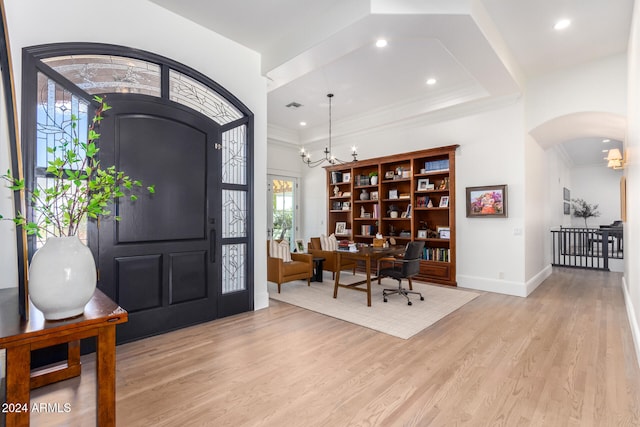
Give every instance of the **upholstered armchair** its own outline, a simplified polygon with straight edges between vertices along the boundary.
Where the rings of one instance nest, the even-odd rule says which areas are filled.
[[[290,255],[291,261],[285,261],[285,259],[272,256],[271,251],[271,246],[270,241],[267,241],[267,280],[276,283],[278,288],[278,293],[281,293],[281,284],[295,280],[302,280],[306,279],[309,287],[313,271],[313,256],[309,254],[291,253]]]
[[[356,261],[348,259],[342,259],[340,267],[337,264],[336,255],[334,251],[322,250],[320,239],[319,237],[312,237],[308,245],[308,252],[314,257],[321,257],[325,259],[323,266],[323,271],[332,271],[332,278],[335,278],[335,273],[339,271],[351,269],[355,275]]]

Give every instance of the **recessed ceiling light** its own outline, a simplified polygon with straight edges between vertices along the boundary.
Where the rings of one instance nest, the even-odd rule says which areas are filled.
[[[380,48],[385,47],[386,47],[388,43],[386,39],[378,39],[376,42],[376,46]]]
[[[438,81],[434,78],[429,78],[428,80],[427,78],[426,84],[429,85],[433,85]]]
[[[558,21],[557,21],[554,26],[553,28],[556,30],[562,30],[567,28],[571,25],[571,21],[568,19],[562,19]]]
[[[604,143],[608,143],[612,141],[609,139],[603,139],[602,142]]]
[[[301,125],[299,126],[306,126],[307,124],[307,122],[303,121],[302,120],[299,124]]]

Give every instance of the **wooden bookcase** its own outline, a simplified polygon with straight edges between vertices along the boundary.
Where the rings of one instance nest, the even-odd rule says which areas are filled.
[[[425,248],[419,274],[415,279],[456,286],[455,167],[455,152],[458,145],[448,146],[364,160],[326,167],[327,173],[328,203],[327,234],[335,233],[338,239],[346,239],[360,243],[372,244],[374,236],[379,232],[387,239],[394,238],[397,244],[404,244],[410,241],[425,240]],[[377,183],[371,183],[371,176],[377,173]]]

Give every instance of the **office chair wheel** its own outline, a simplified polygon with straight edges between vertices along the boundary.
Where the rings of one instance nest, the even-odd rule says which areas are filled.
[[[420,298],[421,301],[424,301],[424,297],[422,295]]]
[[[412,302],[410,301],[408,301],[408,305],[411,306],[412,304]]]

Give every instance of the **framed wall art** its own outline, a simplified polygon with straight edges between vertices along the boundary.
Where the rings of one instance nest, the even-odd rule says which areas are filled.
[[[507,217],[507,185],[493,185],[489,186],[466,187],[466,217]]]

